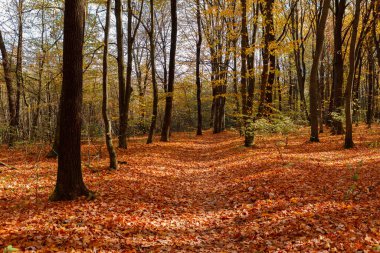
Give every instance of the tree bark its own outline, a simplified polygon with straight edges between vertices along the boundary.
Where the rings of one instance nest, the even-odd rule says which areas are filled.
[[[171,36],[171,44],[169,60],[169,66],[168,87],[168,91],[166,95],[166,99],[164,119],[161,136],[161,141],[165,142],[169,141],[169,137],[172,117],[173,103],[173,98],[175,75],[175,62],[176,62],[175,58],[176,54],[177,38],[177,0],[171,0],[171,29],[172,27]]]
[[[274,49],[269,47],[275,42],[275,35],[273,14],[273,10],[274,0],[269,0],[264,4],[262,4],[262,11],[265,19],[264,26],[264,38],[263,61],[263,69],[262,76],[261,93],[260,102],[258,112],[258,117],[269,117],[273,111],[272,107],[273,99],[273,86],[275,78],[275,58],[276,60]]]
[[[54,201],[65,200],[72,200],[82,196],[90,196],[90,192],[85,185],[83,181],[81,165],[81,123],[82,119],[81,114],[82,106],[83,70],[83,55],[84,27],[85,5],[84,0],[65,0],[64,23],[63,67],[63,78],[61,99],[60,122],[60,144],[58,162],[58,169],[56,185],[55,189],[50,199]]]
[[[371,46],[368,46],[368,52],[367,50],[368,58],[368,96],[367,105],[366,122],[369,128],[371,128],[373,122],[374,110],[374,96],[375,74],[374,63],[375,65],[372,47],[372,40],[370,43]]]
[[[156,52],[155,47],[155,36],[154,15],[154,0],[150,0],[150,29],[149,33],[150,47],[150,52],[151,70],[153,90],[153,101],[152,116],[147,143],[148,144],[149,144],[153,143],[153,139],[156,127],[156,125],[158,114],[158,89],[156,75],[155,53]]]
[[[8,96],[9,118],[9,132],[8,145],[9,147],[13,147],[16,139],[17,133],[17,127],[18,125],[16,113],[16,107],[15,94],[13,85],[12,81],[11,72],[10,60],[6,49],[1,30],[0,33],[0,48],[2,56],[2,62],[4,73],[4,77],[6,85]]]
[[[23,58],[23,8],[24,0],[19,0],[17,8],[18,8],[18,42],[17,46],[16,63],[16,81],[17,83],[16,88],[17,86],[16,95],[16,116],[15,123],[16,121],[16,126],[18,129],[20,122],[20,104],[21,92],[23,85],[23,62],[22,64]]]
[[[253,60],[248,56],[247,52],[249,48],[249,43],[247,23],[247,4],[246,0],[241,0],[242,12],[242,20],[241,43],[241,79],[242,95],[244,103],[243,106],[244,131],[245,141],[245,147],[251,147],[254,141],[253,122],[251,118],[252,114],[252,108],[253,102],[252,96],[254,85],[252,82],[250,73],[252,70],[247,71],[247,59]],[[247,95],[247,88],[249,88],[249,91]],[[252,64],[248,64],[251,68]]]
[[[333,78],[333,85],[329,111],[331,115],[334,112],[338,118],[330,115],[330,119],[332,128],[332,133],[340,135],[344,133],[343,123],[338,117],[342,114],[343,104],[343,93],[344,71],[343,46],[344,41],[342,36],[343,22],[346,6],[346,0],[335,0],[335,9],[336,7],[335,15],[334,38],[334,43]]]
[[[353,136],[352,137],[353,132],[352,121],[352,95],[354,78],[355,70],[355,62],[356,62],[355,58],[358,54],[357,53],[356,44],[357,40],[358,28],[360,16],[360,10],[361,0],[356,0],[355,7],[355,13],[352,28],[350,47],[349,60],[350,65],[349,66],[349,73],[347,79],[346,89],[345,94],[345,111],[346,117],[345,124],[346,122],[345,144],[345,148],[348,149],[354,147]]]
[[[202,39],[201,19],[200,4],[200,0],[196,0],[197,9],[196,14],[197,22],[198,40],[196,46],[196,75],[197,97],[197,136],[202,135],[202,126],[203,122],[202,117],[202,110],[201,89],[201,80],[200,71],[201,57]]]
[[[320,18],[317,23],[316,40],[316,45],[310,76],[310,105],[311,127],[311,133],[310,142],[319,142],[319,129],[318,120],[319,114],[318,109],[319,111],[318,100],[318,74],[319,62],[323,47],[325,36],[325,29],[331,0],[324,0],[321,12]]]
[[[103,64],[103,79],[102,88],[103,92],[102,107],[102,113],[103,119],[105,126],[105,136],[107,149],[109,154],[110,162],[109,166],[112,171],[118,169],[117,159],[117,155],[113,145],[112,138],[112,132],[111,121],[108,114],[108,59],[109,37],[110,18],[111,6],[111,0],[107,0],[106,15],[106,21],[104,33],[104,41]]]
[[[295,44],[294,49],[293,55],[294,53],[295,64],[297,76],[297,81],[299,89],[298,89],[300,97],[301,103],[301,109],[305,115],[305,118],[310,121],[310,117],[307,108],[305,93],[306,70],[305,57],[305,45],[304,28],[305,12],[301,5],[299,10],[298,7],[298,2],[296,2],[295,10],[291,13],[292,33],[292,38]],[[299,17],[299,11],[301,11],[301,17]]]
[[[122,16],[122,0],[115,0],[115,8],[116,24],[117,46],[117,55],[118,75],[119,97],[119,133],[118,137],[119,141],[119,148],[127,148],[127,124],[125,98],[126,90],[125,86],[124,67],[124,41],[123,37],[124,35],[123,31]]]

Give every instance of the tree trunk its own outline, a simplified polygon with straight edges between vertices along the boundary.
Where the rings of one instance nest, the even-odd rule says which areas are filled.
[[[260,103],[258,111],[258,117],[269,117],[273,111],[272,107],[273,99],[273,86],[275,78],[275,58],[276,60],[274,49],[272,48],[275,41],[275,35],[273,14],[273,10],[274,0],[268,0],[262,7],[262,11],[264,15],[265,22],[264,37],[263,62],[263,70],[262,77],[261,92]]]
[[[23,59],[23,7],[24,0],[19,0],[17,8],[18,8],[18,42],[17,46],[16,63],[16,81],[17,83],[16,88],[17,86],[16,95],[16,117],[15,121],[17,125],[16,127],[18,128],[20,123],[20,104],[21,92],[23,85],[23,67],[22,63]]]
[[[345,145],[344,145],[346,149],[351,148],[354,146],[353,138],[352,133],[353,135],[352,118],[352,94],[354,78],[355,70],[355,62],[356,62],[355,58],[358,54],[357,53],[356,45],[357,39],[358,29],[360,14],[360,10],[361,0],[356,0],[355,7],[355,13],[352,28],[350,47],[349,60],[350,65],[349,66],[349,73],[347,79],[346,89],[345,94],[345,106],[346,122]]]
[[[57,158],[59,153],[59,142],[60,136],[59,138],[60,126],[60,113],[58,110],[56,125],[54,137],[54,139],[53,143],[52,148],[46,156],[46,158]]]
[[[310,142],[319,142],[319,129],[318,120],[319,114],[318,109],[319,111],[318,100],[318,74],[319,62],[323,47],[325,36],[325,29],[331,0],[324,0],[321,12],[321,16],[317,23],[316,40],[316,47],[314,55],[313,60],[310,76],[310,105],[311,127],[311,135]]]
[[[108,59],[109,37],[110,18],[111,6],[111,0],[107,0],[106,15],[106,21],[104,33],[104,41],[103,64],[103,81],[102,86],[103,92],[102,109],[102,113],[103,119],[105,126],[105,136],[107,149],[109,154],[110,162],[110,170],[114,170],[118,169],[117,159],[117,155],[114,148],[112,140],[112,132],[111,121],[108,114]]]
[[[247,4],[246,0],[241,0],[242,12],[242,20],[241,43],[241,78],[242,96],[245,102],[243,105],[244,133],[245,139],[245,147],[252,147],[254,140],[254,135],[251,116],[252,116],[252,90],[253,89],[252,80],[248,81],[251,78],[247,69],[247,62],[248,58],[251,60],[247,55],[247,51],[249,47],[249,43],[247,23]],[[249,85],[251,95],[247,95],[247,85],[249,81]],[[250,102],[248,105],[248,99],[249,98]],[[253,66],[250,63],[249,66]]]
[[[72,200],[82,196],[90,196],[90,192],[86,187],[83,181],[81,165],[81,121],[83,77],[83,57],[84,25],[85,7],[84,0],[65,0],[64,23],[63,67],[62,100],[60,114],[60,144],[58,162],[58,172],[55,190],[50,199],[54,201],[65,200]]]
[[[359,123],[359,118],[360,102],[359,95],[361,80],[362,71],[363,61],[362,56],[362,52],[361,48],[360,48],[358,53],[356,67],[355,66],[356,69],[355,74],[357,71],[357,74],[355,78],[354,77],[353,97],[353,115],[352,117],[354,122],[358,125]]]
[[[151,125],[149,131],[149,135],[148,137],[147,144],[149,144],[153,143],[154,132],[155,132],[158,113],[158,89],[156,75],[155,54],[156,50],[155,49],[155,39],[154,41],[155,36],[154,15],[154,0],[150,0],[150,29],[149,34],[150,46],[150,50],[151,72],[152,77],[153,93],[153,101],[152,116]]]
[[[282,90],[280,77],[281,76],[277,75],[277,83],[278,99],[278,108],[279,112],[282,112],[283,108],[282,107]],[[276,68],[277,73],[280,73],[281,69],[280,70],[280,66],[277,59]]]
[[[124,67],[124,46],[122,16],[122,0],[115,0],[115,9],[116,23],[117,45],[117,55],[118,75],[119,97],[119,133],[118,137],[119,141],[119,148],[127,148],[127,140],[126,142],[127,134],[127,124],[125,99],[126,90],[125,86]]]
[[[169,141],[169,137],[172,117],[173,103],[173,98],[175,75],[175,62],[177,38],[177,0],[171,0],[171,29],[172,27],[171,36],[171,44],[169,60],[169,67],[168,88],[168,92],[166,96],[165,112],[163,126],[161,136],[161,141],[165,142]]]
[[[4,73],[4,77],[6,84],[8,96],[9,118],[9,133],[8,146],[11,147],[13,146],[16,139],[17,133],[17,127],[18,125],[16,113],[16,104],[13,84],[12,83],[11,70],[10,61],[5,45],[2,34],[1,30],[0,32],[0,48],[2,56],[2,61]]]
[[[372,46],[369,46],[368,49],[368,96],[367,105],[366,122],[369,128],[371,128],[374,112],[373,113],[374,105],[374,83],[375,85],[374,66],[375,62],[374,61]]]
[[[336,7],[335,16],[334,39],[334,53],[333,76],[333,84],[332,95],[329,108],[330,114],[334,113],[336,115],[331,115],[330,117],[332,129],[332,133],[340,135],[344,133],[343,124],[342,120],[338,118],[342,115],[343,103],[343,93],[344,71],[343,46],[344,42],[342,36],[343,22],[346,6],[346,0],[335,0],[335,9]]]
[[[128,0],[127,3],[128,20],[127,23],[127,59],[126,78],[125,99],[124,103],[125,107],[123,113],[124,111],[124,116],[125,122],[123,128],[123,132],[120,134],[123,139],[122,141],[123,145],[122,148],[127,148],[127,138],[128,126],[128,122],[130,103],[131,96],[133,91],[132,86],[132,69],[133,57],[132,59],[133,51],[132,53],[135,35],[132,34],[132,25],[133,13],[131,0]]]
[[[197,18],[198,39],[196,47],[197,48],[196,53],[196,76],[197,96],[197,136],[202,135],[202,111],[201,90],[201,82],[200,71],[202,40],[201,18],[200,5],[200,0],[196,0],[197,10],[196,18]]]
[[[294,55],[297,78],[298,87],[301,103],[301,109],[305,115],[306,119],[310,120],[309,114],[307,108],[305,93],[306,70],[305,57],[305,42],[304,44],[305,39],[303,34],[304,32],[304,24],[305,14],[301,4],[300,8],[301,14],[300,18],[299,15],[298,2],[296,2],[295,10],[291,13],[292,33],[292,38],[295,44],[294,47]]]

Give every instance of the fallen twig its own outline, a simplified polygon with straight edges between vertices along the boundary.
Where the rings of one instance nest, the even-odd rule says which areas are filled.
[[[5,167],[11,170],[17,170],[17,168],[13,166],[11,166],[5,163],[0,161],[0,166]]]

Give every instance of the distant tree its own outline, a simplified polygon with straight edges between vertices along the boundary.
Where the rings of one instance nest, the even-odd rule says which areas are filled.
[[[89,196],[90,192],[85,185],[83,181],[81,163],[81,129],[82,119],[81,114],[82,108],[83,66],[83,53],[85,6],[85,0],[65,0],[64,23],[63,67],[63,77],[60,110],[60,124],[58,168],[57,179],[55,189],[50,199],[53,201],[66,200],[72,200],[82,196]]]

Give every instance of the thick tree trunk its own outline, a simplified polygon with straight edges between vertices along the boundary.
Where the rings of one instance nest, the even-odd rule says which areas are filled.
[[[166,95],[165,113],[161,136],[161,141],[165,142],[169,141],[170,130],[172,118],[173,102],[173,98],[175,75],[175,65],[176,59],[175,61],[177,42],[177,0],[171,0],[171,29],[172,27],[171,36],[171,44],[169,60],[169,68],[168,87],[168,91]]]
[[[82,196],[89,196],[90,192],[86,187],[83,181],[81,163],[81,121],[83,77],[83,55],[82,55],[84,36],[84,25],[85,7],[84,0],[65,0],[64,25],[63,65],[62,101],[60,112],[60,144],[58,162],[58,172],[55,190],[50,199],[54,201],[65,200],[72,200]]]
[[[310,105],[311,127],[311,133],[310,142],[319,142],[319,130],[318,119],[319,115],[318,96],[318,74],[319,62],[323,47],[325,36],[325,29],[331,0],[324,0],[322,5],[321,16],[317,23],[316,40],[316,47],[314,55],[313,60],[310,77]]]
[[[108,114],[108,59],[109,37],[110,18],[111,6],[111,0],[107,0],[106,15],[106,21],[104,33],[104,41],[103,64],[103,79],[102,88],[103,92],[102,109],[102,113],[103,119],[105,126],[105,136],[107,149],[109,154],[110,162],[110,170],[114,170],[118,169],[117,159],[117,155],[113,145],[112,138],[112,132],[111,121]]]

